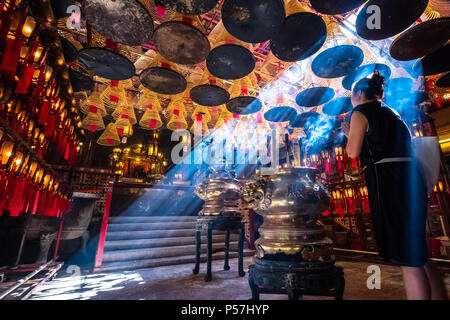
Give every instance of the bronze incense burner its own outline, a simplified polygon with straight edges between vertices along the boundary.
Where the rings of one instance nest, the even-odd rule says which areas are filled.
[[[330,201],[330,197],[326,188],[315,179],[319,171],[313,168],[300,167],[279,169],[275,175],[258,176],[246,182],[244,189],[244,198],[255,211],[264,217],[264,221],[259,230],[261,236],[255,243],[257,252],[253,264],[249,269],[249,283],[252,290],[253,299],[259,299],[259,293],[287,293],[290,299],[295,299],[304,294],[333,296],[337,299],[342,299],[344,284],[342,268],[334,266],[334,258],[332,254],[333,245],[331,239],[327,238],[323,227],[317,224],[315,218],[327,209]]]

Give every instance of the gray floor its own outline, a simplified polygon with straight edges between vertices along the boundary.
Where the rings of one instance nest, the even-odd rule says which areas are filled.
[[[73,267],[74,272],[72,276],[60,274],[56,279],[47,283],[30,298],[33,299],[55,299],[59,300],[74,299],[80,300],[97,299],[129,299],[136,300],[165,299],[214,300],[218,299],[235,300],[248,300],[251,295],[246,276],[240,279],[237,274],[237,259],[231,259],[230,264],[231,268],[228,272],[223,270],[223,262],[219,260],[213,262],[213,282],[204,282],[205,264],[201,266],[200,274],[196,275],[192,274],[193,265],[179,265],[120,272],[76,276],[77,267]],[[346,283],[344,299],[351,300],[378,300],[405,299],[400,268],[392,266],[380,265],[381,273],[381,289],[368,290],[366,282],[369,275],[366,270],[370,263],[354,262],[337,262],[344,268]],[[262,295],[260,299],[287,299],[286,295]],[[245,271],[252,262],[252,257],[247,257],[244,261]],[[447,286],[450,293],[450,275],[445,278]],[[304,297],[304,299],[330,299],[322,297]]]

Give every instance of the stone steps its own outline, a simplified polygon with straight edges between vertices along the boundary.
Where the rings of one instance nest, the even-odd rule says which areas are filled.
[[[172,265],[183,264],[187,264],[192,263],[192,268],[194,268],[195,260],[195,256],[191,255],[183,255],[185,256],[180,256],[161,258],[151,259],[147,259],[131,261],[121,261],[117,262],[103,263],[101,267],[95,268],[94,272],[100,273],[101,272],[106,272],[126,270],[132,270],[136,269],[149,268]],[[223,260],[225,255],[223,251],[212,255],[213,260]],[[244,249],[244,257],[250,256],[254,255],[254,251],[248,249]],[[201,254],[200,259],[201,263],[206,263],[206,254]],[[233,252],[229,252],[229,257],[230,259],[238,257],[237,253]],[[203,268],[206,266],[200,266]]]
[[[128,270],[188,263],[195,264],[196,240],[196,226],[197,216],[121,216],[109,218],[103,255],[102,265],[93,271],[102,272],[120,270]],[[213,251],[224,247],[226,232],[213,230]],[[206,231],[202,231],[201,262],[206,261]],[[230,234],[230,250],[237,250],[239,234]],[[224,259],[224,252],[213,253],[213,259]],[[246,243],[244,243],[244,256],[252,256],[254,252],[246,249]],[[229,252],[230,259],[237,257],[237,252]]]

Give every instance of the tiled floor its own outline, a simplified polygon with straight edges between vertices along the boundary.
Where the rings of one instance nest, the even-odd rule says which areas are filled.
[[[251,296],[247,275],[241,279],[237,273],[237,260],[233,258],[230,262],[231,270],[223,271],[223,261],[213,261],[213,282],[204,282],[205,265],[203,264],[199,275],[192,275],[193,265],[178,265],[130,271],[77,276],[75,266],[72,276],[61,274],[55,279],[47,283],[30,298],[33,299],[131,299],[135,300],[162,299],[216,300],[214,299],[248,300]],[[344,299],[351,300],[378,300],[405,299],[400,268],[394,266],[380,265],[381,273],[381,289],[368,290],[367,285],[368,274],[367,267],[371,264],[360,262],[337,262],[344,268],[346,283]],[[261,299],[287,299],[286,295],[261,295]],[[252,262],[252,257],[244,259],[245,271]],[[448,274],[445,280],[450,293],[450,277]],[[304,297],[304,299],[330,299],[321,297]]]

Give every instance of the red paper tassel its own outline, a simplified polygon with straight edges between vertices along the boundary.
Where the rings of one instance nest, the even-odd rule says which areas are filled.
[[[19,58],[20,52],[22,45],[21,32],[23,28],[27,16],[28,10],[23,11],[17,26],[15,38],[14,40],[9,40],[0,65],[0,70],[9,71],[15,74],[17,69]]]
[[[262,123],[262,114],[263,113],[259,112],[257,114],[257,123]]]
[[[33,189],[33,195],[30,206],[31,212],[33,215],[37,213],[37,208],[40,195],[40,191],[39,186],[38,184],[34,184]]]
[[[14,74],[15,74],[17,69],[21,47],[22,43],[14,40],[9,40],[0,65],[0,70],[12,72]]]
[[[22,77],[20,78],[16,88],[15,93],[20,94],[25,94],[28,92],[32,79],[35,69],[34,67],[29,65],[24,68],[24,72]]]
[[[49,110],[50,112],[49,106],[49,102],[45,100],[41,107],[39,111],[39,115],[38,124],[45,124],[49,115]]]
[[[341,204],[339,202],[337,205],[337,212],[340,217],[343,217],[344,215],[344,211]]]
[[[69,155],[70,151],[70,147],[68,144],[65,151],[64,158],[66,160],[68,160]]]
[[[44,135],[47,136],[52,136],[55,130],[56,120],[57,117],[56,114],[54,114],[48,116],[44,131]]]
[[[367,197],[365,197],[363,201],[363,209],[366,214],[369,214],[370,212],[370,208],[369,201]]]
[[[239,119],[239,114],[233,114],[233,118],[235,119]]]
[[[149,128],[155,128],[156,126],[156,120],[155,119],[151,119],[150,122],[149,126],[151,127]]]
[[[349,212],[352,214],[355,214],[355,210],[354,206],[353,199],[348,199]]]
[[[157,6],[157,14],[162,17],[163,16],[165,15],[166,9],[164,6],[158,5]]]
[[[116,51],[118,48],[118,44],[115,42],[109,39],[106,39],[105,44],[105,46],[109,49],[113,51]]]
[[[173,112],[174,115],[178,116],[179,114],[179,109],[174,109]]]

